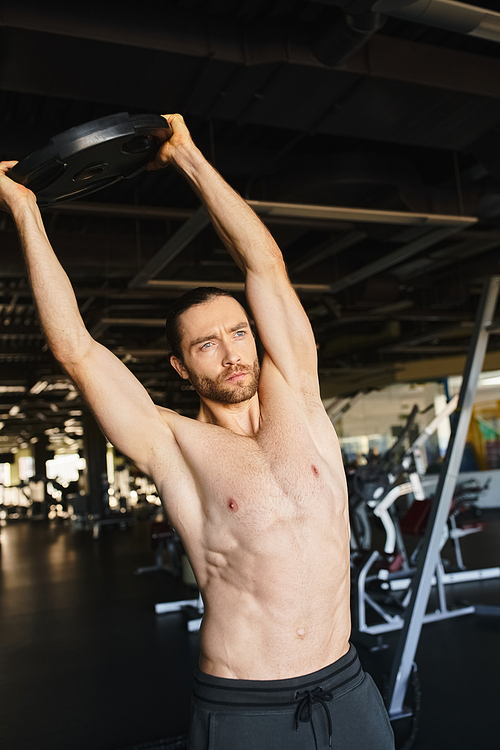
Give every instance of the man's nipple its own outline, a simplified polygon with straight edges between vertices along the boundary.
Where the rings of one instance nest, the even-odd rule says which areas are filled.
[[[234,499],[230,499],[228,503],[228,507],[234,512],[237,512],[238,510],[238,506],[235,500]]]

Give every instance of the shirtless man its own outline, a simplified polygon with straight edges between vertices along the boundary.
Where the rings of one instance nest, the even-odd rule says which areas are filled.
[[[185,177],[205,205],[226,248],[245,275],[247,299],[265,351],[260,368],[254,338],[245,310],[236,299],[218,290],[196,290],[175,303],[167,321],[172,364],[182,379],[189,379],[201,398],[197,421],[154,405],[145,389],[118,358],[91,337],[81,319],[72,288],[47,239],[34,195],[6,176],[15,161],[0,164],[0,207],[10,212],[16,222],[41,323],[51,349],[87,401],[107,438],[156,483],[171,523],[179,533],[193,567],[206,609],[200,634],[200,660],[195,676],[189,746],[190,750],[304,750],[333,747],[337,750],[385,750],[393,747],[392,731],[381,697],[369,676],[362,671],[354,646],[350,646],[350,595],[349,529],[346,485],[337,436],[320,400],[316,347],[310,323],[289,281],[280,249],[258,217],[200,154],[179,114],[165,116],[174,134],[161,147],[150,170],[171,165]]]

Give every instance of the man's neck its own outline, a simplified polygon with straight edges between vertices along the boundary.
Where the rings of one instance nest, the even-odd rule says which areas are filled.
[[[257,391],[251,399],[235,404],[218,403],[200,396],[200,410],[197,419],[199,421],[220,426],[230,430],[237,434],[253,437],[257,434],[260,426],[260,403]]]

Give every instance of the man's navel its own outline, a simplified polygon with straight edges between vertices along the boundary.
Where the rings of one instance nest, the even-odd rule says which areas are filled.
[[[318,468],[314,465],[311,466],[313,472],[316,477],[319,477],[319,472]]]

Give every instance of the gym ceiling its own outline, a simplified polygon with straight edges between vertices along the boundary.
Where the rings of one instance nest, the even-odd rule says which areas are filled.
[[[292,280],[312,321],[318,344],[320,378],[325,397],[398,382],[438,378],[461,371],[484,279],[500,270],[500,18],[494,0],[469,5],[441,0],[148,0],[121,3],[0,0],[0,159],[21,159],[63,130],[112,113],[182,112],[198,145],[221,173],[256,208],[282,248]],[[156,402],[195,416],[197,397],[169,366],[164,337],[164,318],[171,301],[190,285],[228,285],[240,295],[243,279],[199,209],[197,199],[177,173],[171,169],[125,181],[82,199],[43,211],[49,237],[74,286],[84,319],[93,336],[118,355],[144,384]],[[48,351],[39,329],[12,221],[4,213],[0,217],[0,453],[44,434],[69,445],[80,438],[82,402]],[[491,336],[486,368],[500,369],[500,336]]]

